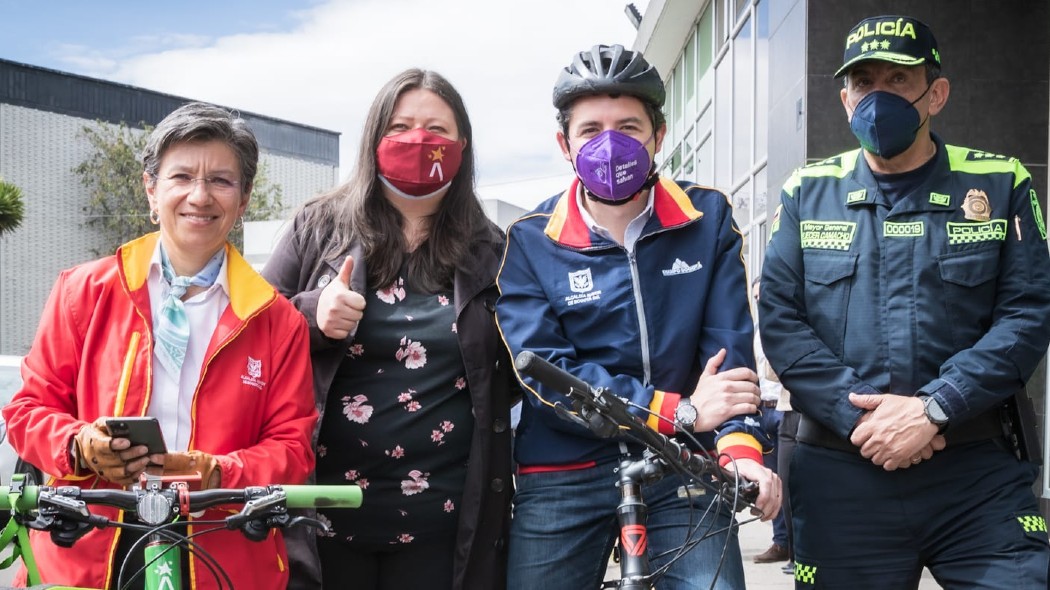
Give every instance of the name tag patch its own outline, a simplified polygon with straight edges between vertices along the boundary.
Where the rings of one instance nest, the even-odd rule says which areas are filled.
[[[1007,229],[1007,221],[1003,219],[995,219],[984,223],[969,223],[947,222],[947,232],[950,245],[1005,240]]]
[[[907,222],[893,222],[885,221],[883,227],[884,233],[884,237],[920,237],[925,234],[923,221]]]
[[[800,221],[801,248],[840,250],[844,251],[849,250],[856,233],[856,223],[841,221]]]

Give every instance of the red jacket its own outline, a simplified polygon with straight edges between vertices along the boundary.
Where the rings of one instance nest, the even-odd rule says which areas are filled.
[[[114,255],[62,272],[45,306],[35,341],[23,364],[23,387],[3,411],[12,445],[21,456],[54,477],[52,485],[114,486],[74,467],[69,445],[80,428],[101,416],[144,416],[152,389],[152,321],[146,277],[159,234],[150,234],[122,246]],[[302,484],[315,465],[309,438],[316,423],[307,327],[302,315],[253,270],[232,246],[227,245],[230,303],[221,316],[210,342],[192,404],[193,424],[189,447],[215,455],[222,471],[222,488],[277,483]],[[32,547],[45,583],[108,588],[117,579],[112,557],[117,545],[117,529],[91,531],[70,550],[53,546],[47,533],[32,532]],[[287,582],[287,560],[282,535],[273,532],[263,543],[253,543],[234,530],[201,535],[195,539],[229,574],[236,588],[285,589]],[[191,555],[190,566],[193,589],[213,588],[216,582],[205,566]],[[118,510],[98,506],[91,511],[114,519],[123,516]],[[221,518],[229,512],[209,511],[202,519]]]

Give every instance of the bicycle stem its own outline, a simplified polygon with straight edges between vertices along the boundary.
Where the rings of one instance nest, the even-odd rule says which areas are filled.
[[[620,490],[621,501],[617,507],[617,515],[620,526],[620,561],[621,575],[617,589],[622,590],[648,590],[652,587],[649,579],[650,573],[650,566],[647,552],[648,548],[647,523],[648,510],[642,497],[641,484],[654,478],[659,479],[662,475],[663,468],[648,455],[639,460],[624,459],[620,464],[618,486]]]

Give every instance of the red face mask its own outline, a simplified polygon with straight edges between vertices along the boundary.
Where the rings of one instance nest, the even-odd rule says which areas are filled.
[[[450,184],[460,167],[463,147],[462,142],[447,139],[420,128],[382,138],[377,149],[377,163],[381,181],[406,198],[429,198]]]

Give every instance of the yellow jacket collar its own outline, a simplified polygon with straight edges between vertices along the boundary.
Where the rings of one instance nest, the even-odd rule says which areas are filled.
[[[247,318],[273,300],[276,295],[275,289],[260,276],[228,241],[226,247],[228,273],[227,278],[230,291],[230,304],[233,312],[240,319]],[[129,290],[137,291],[145,285],[149,271],[150,261],[160,236],[159,232],[154,232],[131,241],[121,246],[117,253],[119,264]]]

